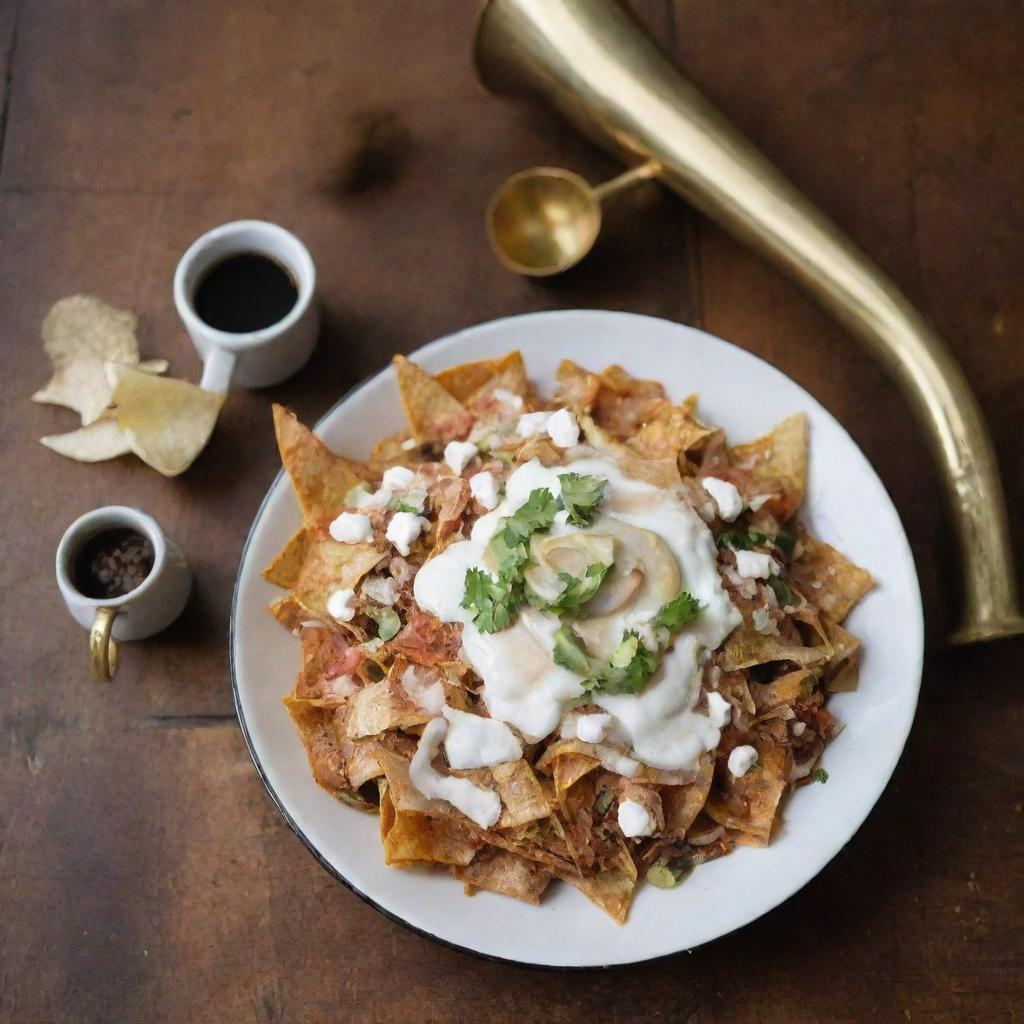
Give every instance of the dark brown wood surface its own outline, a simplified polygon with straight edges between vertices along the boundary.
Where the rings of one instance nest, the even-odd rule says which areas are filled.
[[[489,193],[508,172],[535,163],[570,165],[597,181],[616,167],[544,113],[511,107],[478,87],[468,58],[474,3],[415,0],[8,0],[0,5],[0,87],[4,88],[0,182],[0,473],[0,644],[0,1020],[16,1022],[569,1022],[1012,1021],[1021,1011],[1024,871],[1024,645],[1019,641],[947,652],[939,642],[956,611],[956,559],[922,441],[901,398],[867,357],[796,290],[677,200],[649,185],[611,210],[598,252],[574,273],[542,286],[505,274],[486,251],[481,216]],[[246,529],[277,467],[268,405],[277,398],[314,420],[348,387],[401,352],[462,326],[519,311],[579,306],[637,310],[700,325],[770,360],[816,395],[847,427],[876,466],[900,509],[919,563],[931,642],[917,723],[895,777],[867,823],[838,858],[788,903],[740,933],[668,962],[604,973],[550,974],[489,963],[434,945],[383,918],[322,871],[279,818],[253,770],[232,711],[226,638],[231,590]],[[1017,0],[647,1],[637,8],[661,42],[712,98],[909,291],[936,322],[961,359],[996,436],[1022,568],[1024,338],[1024,16]],[[206,227],[244,215],[281,221],[306,240],[318,265],[328,325],[311,366],[272,393],[233,393],[210,446],[186,476],[168,482],[134,460],[80,467],[41,448],[38,436],[73,428],[74,414],[28,401],[47,374],[38,325],[54,299],[84,291],[140,312],[144,355],[169,357],[174,374],[197,378],[199,363],[174,313],[169,285],[178,254]],[[162,636],[130,647],[112,687],[88,681],[84,634],[65,613],[52,578],[53,550],[64,527],[83,510],[110,502],[131,502],[153,513],[187,550],[199,583],[185,616]]]

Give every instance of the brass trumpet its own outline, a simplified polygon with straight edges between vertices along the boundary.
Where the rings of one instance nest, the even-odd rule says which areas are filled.
[[[1006,506],[991,439],[976,400],[949,348],[894,284],[737,131],[658,50],[652,40],[616,0],[486,0],[478,16],[474,52],[478,77],[492,92],[541,100],[594,140],[634,165],[657,164],[656,177],[800,282],[880,360],[897,381],[924,427],[941,470],[941,479],[962,551],[964,595],[961,623],[950,639],[958,644],[1024,634],[1008,532]]]

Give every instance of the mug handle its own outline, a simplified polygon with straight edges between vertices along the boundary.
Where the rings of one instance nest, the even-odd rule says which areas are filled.
[[[237,354],[227,349],[219,347],[214,347],[209,350],[204,361],[203,371],[200,386],[203,390],[220,394],[227,394],[237,359]]]
[[[90,661],[94,677],[101,681],[109,681],[116,671],[119,657],[117,643],[111,638],[111,630],[115,619],[119,613],[119,608],[101,607],[97,611],[90,633],[89,642]]]

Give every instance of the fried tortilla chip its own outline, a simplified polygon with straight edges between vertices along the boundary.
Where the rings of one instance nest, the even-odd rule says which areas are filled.
[[[467,407],[475,412],[482,411],[495,402],[494,392],[499,389],[524,399],[529,395],[529,383],[521,353],[514,351],[494,361],[494,373],[463,402]]]
[[[696,781],[684,786],[669,786],[662,789],[660,793],[665,821],[665,830],[678,840],[683,838],[706,803],[710,789],[714,772],[714,759],[709,753],[701,756],[699,775]]]
[[[334,453],[290,412],[276,403],[273,407],[274,426],[282,463],[290,477],[306,523],[317,524],[336,517],[342,508],[346,494],[366,477],[364,467]]]
[[[771,495],[764,506],[781,524],[789,519],[801,504],[805,496],[808,453],[808,428],[805,414],[797,413],[777,424],[769,434],[750,443],[736,446],[730,450],[731,463],[751,475],[756,493]]]
[[[814,674],[810,671],[802,668],[786,673],[767,684],[750,683],[750,690],[758,715],[763,715],[781,706],[791,706],[798,702],[804,702],[813,694],[814,684]]]
[[[418,443],[443,442],[465,437],[473,423],[473,415],[437,381],[418,366],[398,354],[393,360],[396,368],[401,403],[412,435]]]
[[[824,618],[834,623],[840,623],[859,602],[875,585],[870,573],[856,566],[830,545],[802,533],[799,539],[800,555],[790,564],[790,577],[799,590]]]
[[[521,760],[495,765],[489,769],[502,802],[502,814],[495,827],[501,829],[517,827],[550,816],[551,810],[539,781],[527,761]]]
[[[332,793],[349,788],[349,782],[345,772],[343,753],[332,724],[334,711],[288,694],[283,702],[296,727],[307,753],[311,771],[317,783]]]
[[[402,729],[425,724],[436,716],[436,712],[426,710],[418,705],[393,677],[364,687],[349,699],[347,710],[346,734],[353,739],[378,735],[390,729]]]
[[[450,865],[468,865],[476,855],[480,844],[470,829],[454,818],[434,818],[421,813],[399,810],[392,799],[389,786],[385,784],[382,788],[380,802],[380,831],[386,864],[400,866],[422,861]]]
[[[365,655],[361,649],[351,642],[352,638],[325,628],[308,626],[301,630],[302,665],[295,684],[294,693],[297,698],[313,699],[320,698],[338,705],[352,696],[358,686],[353,679]]]
[[[562,360],[556,372],[558,387],[554,401],[561,406],[567,406],[579,415],[590,414],[601,386],[600,378],[569,360]]]
[[[738,832],[737,841],[745,845],[766,846],[780,819],[776,812],[787,785],[793,761],[791,752],[764,736],[758,736],[755,741],[759,760],[745,775],[736,778],[726,770],[718,770],[716,782],[718,788],[712,791],[705,808],[708,815],[721,825]]]
[[[665,406],[634,435],[626,443],[642,457],[654,459],[676,458],[693,450],[714,433],[717,428],[706,427],[693,416],[693,406],[689,399],[680,406]]]
[[[617,924],[623,924],[626,920],[636,883],[635,870],[632,878],[626,871],[605,869],[592,876],[581,876],[566,872],[555,872],[560,878],[573,886],[610,916]]]
[[[861,645],[859,639],[838,624],[825,620],[825,626],[829,640],[833,647],[834,653],[825,670],[826,685],[829,692],[851,692],[856,690],[858,685],[860,650]]]
[[[225,396],[208,392],[186,381],[158,377],[128,366],[111,363],[107,368],[112,385],[117,420],[134,453],[144,462],[165,476],[174,477],[185,471],[205,447],[215,426]]]
[[[633,436],[648,422],[662,413],[669,404],[663,387],[659,382],[641,380],[631,377],[621,366],[609,366],[600,375],[600,386],[591,411],[592,419],[618,440],[624,441]]]
[[[465,883],[467,895],[471,895],[477,890],[487,890],[514,898],[537,906],[552,877],[552,873],[540,865],[514,853],[491,846],[485,846],[468,865],[450,867],[450,873],[459,880]]]
[[[291,537],[279,553],[262,572],[264,579],[276,586],[286,589],[293,587],[297,582],[310,547],[311,533],[303,526]]]
[[[494,377],[498,370],[500,361],[495,358],[458,364],[440,371],[434,378],[453,398],[464,404],[490,380]]]
[[[114,417],[105,417],[76,430],[63,434],[47,436],[40,439],[43,445],[64,456],[82,462],[96,462],[108,460],[130,453],[131,448],[126,437]]]
[[[325,529],[312,531],[306,556],[293,587],[294,597],[318,619],[328,622],[327,602],[331,594],[336,590],[354,589],[362,578],[373,569],[384,556],[376,547],[369,543],[350,544],[334,541]]]

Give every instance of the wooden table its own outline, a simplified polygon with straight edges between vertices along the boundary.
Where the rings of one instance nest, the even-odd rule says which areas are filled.
[[[0,82],[4,83],[0,212],[2,614],[3,692],[0,708],[0,1019],[21,1024],[101,1021],[422,1022],[1014,1020],[1021,1011],[1024,871],[1022,642],[944,651],[940,637],[954,617],[956,556],[920,436],[906,407],[875,365],[800,293],[677,200],[648,185],[614,206],[599,250],[578,271],[543,286],[504,273],[486,251],[481,216],[489,193],[508,172],[535,163],[570,165],[597,181],[616,167],[543,113],[514,108],[483,92],[467,59],[475,4],[467,0],[192,0],[9,0],[0,7]],[[698,324],[765,357],[810,390],[845,424],[880,472],[902,515],[919,561],[931,643],[917,723],[892,784],[848,848],[796,897],[741,933],[665,963],[603,973],[551,974],[492,964],[435,945],[385,920],[320,869],[277,815],[253,770],[231,707],[226,638],[232,584],[247,527],[277,467],[268,405],[277,398],[314,420],[348,387],[401,352],[466,324],[521,311],[575,306],[621,308]],[[769,4],[756,0],[648,0],[638,11],[700,86],[922,304],[958,353],[996,435],[1021,569],[1024,285],[1024,132],[1024,19],[1012,0],[872,0]],[[232,394],[211,445],[185,477],[167,481],[130,458],[97,467],[70,464],[35,443],[38,436],[73,428],[74,415],[27,400],[48,374],[37,331],[50,302],[69,293],[94,293],[141,314],[143,355],[170,357],[173,373],[197,379],[198,361],[173,311],[169,283],[178,254],[206,227],[250,215],[287,224],[307,242],[318,264],[328,324],[308,369],[273,392]],[[83,633],[64,612],[52,577],[53,550],[64,527],[83,510],[117,500],[150,510],[185,547],[198,577],[186,615],[160,638],[129,648],[112,687],[88,681]]]

